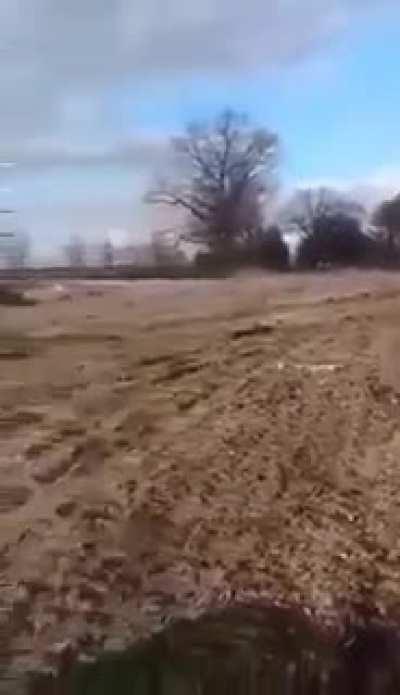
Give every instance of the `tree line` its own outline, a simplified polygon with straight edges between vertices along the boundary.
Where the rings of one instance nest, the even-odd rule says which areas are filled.
[[[276,134],[264,128],[251,128],[247,118],[231,110],[226,110],[210,124],[193,124],[188,126],[184,135],[171,141],[175,157],[175,166],[172,177],[158,181],[146,195],[147,203],[168,206],[179,210],[185,214],[185,230],[181,236],[182,240],[200,246],[195,261],[198,266],[205,269],[219,266],[235,268],[246,264],[285,270],[289,265],[290,255],[287,239],[291,234],[296,243],[295,264],[301,268],[315,268],[333,265],[398,265],[400,261],[400,194],[391,200],[383,201],[369,217],[362,205],[343,194],[327,188],[321,188],[297,191],[275,217],[275,223],[266,224],[266,219],[274,204],[278,187],[277,177],[281,142]]]
[[[194,259],[195,269],[200,274],[234,270],[243,266],[253,266],[283,270],[293,265],[301,269],[309,269],[348,265],[400,267],[400,193],[393,198],[382,202],[370,215],[359,202],[340,192],[324,187],[296,191],[282,207],[277,207],[278,179],[281,145],[278,135],[265,128],[253,128],[246,117],[232,110],[226,110],[209,123],[189,125],[183,135],[172,139],[171,143],[174,156],[171,176],[157,181],[144,197],[147,203],[172,208],[183,213],[184,231],[171,234],[171,230],[154,232],[149,244],[146,266],[177,268],[189,263],[184,251],[185,243],[197,249]],[[25,230],[15,230],[4,239],[0,249],[0,262],[11,268],[22,268],[27,265],[30,253],[30,239]],[[68,266],[77,269],[90,265],[86,245],[81,236],[74,235],[63,249]],[[117,263],[115,250],[109,239],[99,246],[97,265],[109,270]],[[126,262],[139,267],[143,261],[131,260]]]

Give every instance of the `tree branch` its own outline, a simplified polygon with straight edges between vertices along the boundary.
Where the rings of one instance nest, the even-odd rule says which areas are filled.
[[[180,206],[186,209],[194,216],[205,223],[209,217],[195,206],[192,201],[188,200],[181,196],[166,192],[162,192],[152,191],[146,197],[146,202],[157,204],[163,204],[171,206]]]

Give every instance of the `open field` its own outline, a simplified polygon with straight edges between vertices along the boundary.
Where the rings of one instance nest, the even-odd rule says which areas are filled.
[[[48,282],[31,286],[28,294],[39,301],[35,306],[0,306],[0,553],[2,614],[15,658],[25,665],[41,659],[51,646],[69,639],[85,648],[124,641],[147,633],[167,617],[195,613],[223,592],[246,590],[304,602],[326,611],[348,599],[370,599],[394,612],[400,606],[400,274],[347,272],[309,275],[245,276],[220,281]]]

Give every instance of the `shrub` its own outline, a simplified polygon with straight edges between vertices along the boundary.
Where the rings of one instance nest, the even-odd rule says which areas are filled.
[[[324,215],[314,220],[313,231],[301,240],[298,252],[298,263],[299,267],[314,268],[325,263],[336,265],[356,265],[367,262],[372,256],[374,244],[373,240],[361,231],[359,222],[354,218],[341,213],[329,215]]]

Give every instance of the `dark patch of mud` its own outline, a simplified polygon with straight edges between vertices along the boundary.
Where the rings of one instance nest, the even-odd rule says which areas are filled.
[[[57,676],[50,673],[32,675],[25,683],[25,692],[31,695],[175,695],[259,695],[266,693],[273,695],[393,695],[400,693],[400,633],[392,626],[384,626],[380,619],[362,616],[347,622],[322,624],[301,609],[257,602],[250,604],[238,604],[213,611],[193,621],[181,620],[167,627],[148,641],[125,650],[107,652],[93,659],[77,660],[69,644],[61,645],[53,655],[57,662]]]

